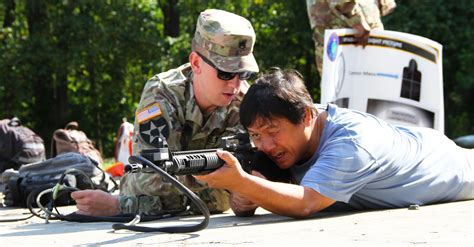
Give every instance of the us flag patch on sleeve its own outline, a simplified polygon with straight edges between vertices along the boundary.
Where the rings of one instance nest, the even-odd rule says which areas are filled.
[[[146,107],[136,114],[136,118],[139,124],[140,124],[148,120],[156,117],[161,115],[162,113],[159,103],[155,103],[151,105],[147,107]]]

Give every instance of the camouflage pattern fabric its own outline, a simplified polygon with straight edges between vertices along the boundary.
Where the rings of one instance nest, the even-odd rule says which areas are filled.
[[[156,147],[160,135],[166,138],[171,151],[184,150],[193,150],[217,147],[220,137],[234,133],[240,127],[238,111],[243,94],[248,88],[247,82],[242,82],[241,93],[229,106],[219,108],[207,116],[203,116],[195,100],[192,87],[192,71],[189,63],[177,68],[154,76],[145,85],[137,111],[134,126],[135,130],[133,138],[133,153],[138,154],[141,150]],[[119,201],[121,213],[140,213],[152,215],[170,211],[185,209],[188,204],[187,198],[170,183],[166,181],[158,174],[135,173],[125,175],[121,180]],[[210,211],[214,213],[221,212],[229,209],[229,191],[210,189],[207,185],[199,182],[191,176],[178,176],[178,180],[198,195],[207,204]]]
[[[390,13],[395,9],[396,5],[395,0],[306,0],[307,8],[310,25],[313,30],[313,39],[315,46],[315,51],[316,63],[319,74],[322,75],[322,68],[324,44],[324,33],[325,29],[351,28],[354,24],[361,24],[365,30],[384,29],[381,17]]]
[[[202,12],[198,18],[197,22],[196,29],[192,43],[192,49],[207,58],[221,70],[229,72],[242,72],[246,71],[255,72],[259,71],[257,63],[252,53],[256,37],[251,23],[246,19],[240,16],[225,11],[214,9],[209,9]]]

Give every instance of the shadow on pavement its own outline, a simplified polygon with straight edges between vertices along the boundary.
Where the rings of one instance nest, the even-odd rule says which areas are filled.
[[[112,223],[108,222],[84,223],[71,222],[55,220],[46,225],[43,220],[36,218],[20,222],[6,223],[0,228],[8,227],[8,224],[13,224],[9,228],[14,230],[7,233],[0,233],[0,237],[6,238],[28,236],[47,236],[53,240],[59,237],[68,237],[64,234],[84,233],[84,237],[90,234],[99,234],[105,230],[107,235],[102,242],[94,242],[94,245],[101,245],[122,243],[123,242],[136,241],[141,239],[146,242],[145,238],[149,238],[155,236],[165,234],[160,232],[148,233],[125,231],[120,230],[116,231],[112,230]],[[353,214],[358,212],[323,212],[315,214],[315,216],[307,219],[298,219],[277,215],[264,211],[255,215],[251,217],[238,217],[229,211],[222,214],[211,215],[210,223],[206,229],[213,229],[250,226],[282,223],[305,220],[315,220],[336,217],[342,217]],[[202,220],[202,216],[187,216],[183,217],[178,217],[161,220],[139,223],[140,226],[154,227],[190,225],[197,224]],[[178,242],[195,238],[201,236],[198,231],[193,233],[175,234],[172,239],[161,239],[159,243],[169,243]],[[19,215],[23,212],[18,209],[11,210],[3,208],[0,211],[0,217],[5,218],[3,216],[14,217],[15,213]],[[110,239],[112,236],[108,234],[113,234],[114,239]]]

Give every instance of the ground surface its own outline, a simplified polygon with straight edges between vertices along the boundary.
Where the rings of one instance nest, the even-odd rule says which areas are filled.
[[[232,212],[212,216],[209,226],[205,229],[197,232],[182,234],[152,233],[141,233],[121,230],[114,232],[111,227],[112,223],[80,223],[57,221],[45,224],[44,220],[35,217],[25,221],[6,223],[0,223],[0,246],[87,246],[91,245],[138,246],[234,246],[238,245],[249,246],[409,246],[474,246],[474,200],[461,202],[450,203],[421,207],[417,210],[400,209],[350,213],[322,213],[311,219],[297,220],[272,214],[264,210],[259,209],[256,216],[247,218],[236,217]],[[200,222],[201,217],[183,217],[138,224],[145,226],[161,226],[166,225],[193,224]],[[21,216],[25,209],[0,208],[0,218],[4,219]],[[64,212],[72,211],[74,207],[63,207]]]

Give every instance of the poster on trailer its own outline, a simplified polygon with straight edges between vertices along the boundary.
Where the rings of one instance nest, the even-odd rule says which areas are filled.
[[[339,106],[367,112],[379,117],[389,122],[398,125],[431,127],[444,133],[444,112],[442,62],[442,45],[436,42],[423,37],[405,33],[392,31],[375,30],[371,31],[367,46],[356,45],[352,29],[333,29],[325,31],[325,36],[322,79],[321,84],[321,104],[334,103]]]

